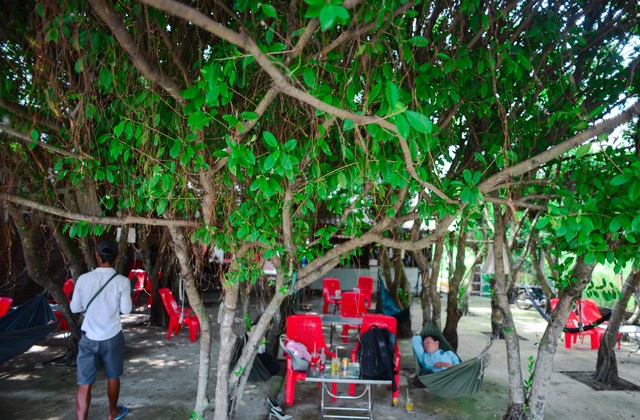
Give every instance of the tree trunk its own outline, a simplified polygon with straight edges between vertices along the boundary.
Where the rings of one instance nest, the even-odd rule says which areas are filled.
[[[522,376],[519,343],[517,333],[511,312],[507,296],[505,271],[504,250],[505,227],[503,215],[498,205],[494,205],[494,219],[495,223],[494,240],[495,273],[494,286],[494,297],[491,301],[495,303],[494,317],[491,322],[503,333],[506,345],[509,383],[510,391],[508,405],[504,419],[520,419],[524,413],[525,395]]]
[[[544,256],[544,250],[538,248],[538,235],[536,230],[536,235],[532,235],[531,250],[532,263],[536,276],[537,282],[541,287],[546,298],[546,302],[545,313],[551,313],[551,298],[555,297],[553,292],[548,283],[544,274],[544,259],[539,256],[538,251]]]
[[[62,254],[67,262],[66,263],[68,274],[74,281],[82,274],[86,273],[86,270],[81,252],[77,245],[69,236],[62,232],[62,229],[55,225],[52,221],[48,221],[48,225],[54,236]]]
[[[616,304],[610,319],[608,327],[602,339],[599,347],[596,367],[596,371],[592,377],[598,381],[608,385],[616,385],[619,381],[616,358],[614,350],[616,344],[619,329],[624,317],[627,304],[636,287],[640,284],[640,272],[633,269],[622,288],[622,297]]]
[[[455,268],[452,276],[449,282],[449,291],[447,295],[447,315],[445,327],[443,331],[444,336],[456,352],[458,345],[458,338],[457,329],[458,323],[463,314],[463,308],[460,307],[458,298],[460,286],[466,269],[464,261],[466,246],[466,236],[465,227],[466,223],[463,223],[459,230],[457,245],[457,251],[455,261]]]
[[[444,254],[444,241],[442,237],[439,237],[436,242],[434,255],[432,261],[432,267],[430,275],[428,278],[427,296],[431,303],[431,311],[430,320],[433,322],[441,329],[441,304],[438,290],[437,289],[437,283],[443,256]]]
[[[80,331],[77,318],[70,310],[69,302],[60,285],[55,282],[48,274],[42,258],[38,254],[38,249],[42,247],[42,241],[40,233],[40,219],[33,215],[28,215],[22,211],[11,206],[10,211],[20,237],[25,261],[29,276],[38,284],[51,294],[58,304],[58,308],[69,325],[71,332],[67,345],[67,351],[64,357],[65,364],[71,365],[75,363],[77,352],[77,344],[80,339]]]
[[[577,260],[570,277],[578,279],[561,292],[555,310],[539,344],[536,362],[533,372],[528,381],[529,385],[527,404],[528,409],[525,419],[544,419],[547,395],[553,367],[553,358],[557,349],[558,339],[568,318],[574,299],[581,295],[582,291],[591,280],[592,271],[596,264],[585,264],[584,257],[580,256]]]
[[[198,382],[194,412],[197,416],[205,417],[205,413],[209,405],[207,394],[207,390],[211,358],[212,342],[211,320],[198,291],[196,287],[192,268],[190,255],[188,251],[188,242],[183,231],[179,228],[173,226],[168,228],[172,238],[173,248],[179,263],[181,277],[185,279],[185,287],[190,307],[194,310],[199,320],[201,329]]]

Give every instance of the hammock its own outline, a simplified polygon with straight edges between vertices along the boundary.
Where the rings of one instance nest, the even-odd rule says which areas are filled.
[[[453,398],[465,396],[477,393],[480,389],[483,378],[485,362],[485,356],[493,341],[492,339],[479,356],[468,360],[445,370],[438,372],[420,375],[420,371],[421,367],[414,352],[414,361],[419,380],[434,394],[442,397]],[[440,344],[440,349],[444,351],[454,350],[441,333],[436,324],[432,322],[427,322],[423,328],[420,335],[424,338],[428,335],[432,335],[436,337]]]
[[[575,333],[580,333],[586,331],[588,331],[609,320],[613,312],[608,312],[598,319],[592,323],[588,324],[575,328],[564,327],[562,332]],[[535,299],[530,295],[528,291],[524,292],[532,303],[534,307],[538,312],[545,320],[545,321],[550,322],[551,318],[548,314],[545,313],[535,301]]]
[[[46,293],[41,293],[0,318],[0,364],[5,362],[25,352],[36,343],[41,340],[57,326],[56,318],[51,310]]]
[[[253,365],[248,377],[248,382],[263,382],[268,380],[272,376],[257,356],[254,359]],[[246,336],[242,337],[238,337],[235,342],[231,363],[230,362],[231,371],[233,371],[237,363],[241,356],[243,348],[246,343]]]
[[[382,314],[392,316],[397,320],[397,325],[410,321],[410,306],[402,310],[399,308],[387,290],[386,285],[384,279],[378,278],[378,292],[380,296],[382,304]]]

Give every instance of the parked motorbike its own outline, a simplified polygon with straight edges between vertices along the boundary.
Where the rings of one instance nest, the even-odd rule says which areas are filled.
[[[538,306],[544,309],[546,305],[546,298],[540,286],[524,285],[515,285],[514,288],[513,298],[511,303],[515,303],[517,307],[521,309],[526,310],[530,309],[533,305],[531,298],[532,298]]]

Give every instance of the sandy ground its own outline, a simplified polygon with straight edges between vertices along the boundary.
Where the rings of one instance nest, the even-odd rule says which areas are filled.
[[[167,342],[165,328],[146,326],[148,316],[144,307],[139,307],[134,314],[123,317],[127,342],[125,368],[122,384],[120,402],[131,409],[126,419],[187,419],[194,404],[197,377],[198,343],[190,343],[187,329]],[[64,338],[57,336],[34,347],[26,353],[0,366],[0,419],[71,419],[75,417],[74,401],[76,372],[74,368],[45,363],[64,353]],[[407,386],[407,375],[414,370],[409,340],[401,340],[402,366],[400,405],[392,408],[390,390],[386,387],[374,387],[374,419],[396,419],[400,417],[422,419],[489,419],[502,417],[506,406],[508,391],[505,344],[499,340],[490,348],[491,362],[486,368],[482,390],[473,396],[451,399],[438,398],[427,390]],[[560,373],[564,371],[594,371],[597,351],[590,350],[588,339],[568,350],[560,343],[549,385],[547,419],[560,419],[569,415],[574,418],[595,419],[635,418],[640,416],[640,391],[597,391]],[[249,383],[236,418],[244,420],[263,420],[268,418],[266,395],[273,395],[294,419],[319,419],[320,394],[316,384],[301,382],[296,383],[295,404],[284,407],[284,382],[282,376],[274,376],[267,383]],[[459,356],[464,359],[477,356],[488,342],[489,320],[489,303],[487,299],[471,298],[471,316],[464,316],[459,324],[460,342]],[[530,357],[536,355],[536,345],[545,327],[545,322],[534,310],[524,311],[513,306],[520,342],[524,373]],[[631,342],[623,342],[621,350],[617,351],[620,377],[640,386],[640,352],[633,352],[639,346]],[[105,419],[107,414],[106,381],[100,375],[93,391],[90,419]],[[419,306],[413,305],[413,329],[416,333],[421,327]],[[415,404],[414,413],[404,411],[407,388]],[[209,394],[213,399],[216,371],[215,362],[212,367]],[[219,304],[212,302],[207,306],[214,320]],[[320,298],[314,298],[312,311],[320,309]],[[214,348],[214,362],[218,356]]]

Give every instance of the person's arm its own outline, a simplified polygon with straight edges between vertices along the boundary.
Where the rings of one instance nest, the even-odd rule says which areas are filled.
[[[412,346],[417,359],[421,367],[421,368],[431,370],[434,368],[428,362],[425,357],[426,353],[424,349],[423,340],[420,335],[416,335],[412,337]]]
[[[434,368],[439,369],[446,369],[451,367],[460,363],[460,359],[453,351],[447,351],[442,354],[441,360],[434,364]]]
[[[127,314],[131,313],[132,309],[131,285],[128,278],[121,276],[124,279],[123,284],[123,289],[120,294],[120,310],[121,314]]]
[[[81,298],[82,294],[81,290],[82,288],[80,278],[79,278],[75,285],[74,290],[70,304],[70,310],[74,313],[79,313],[84,311],[84,308],[81,302]]]

